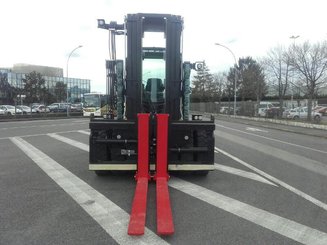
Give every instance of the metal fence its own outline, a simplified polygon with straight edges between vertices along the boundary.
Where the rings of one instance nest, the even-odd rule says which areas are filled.
[[[191,103],[190,109],[193,111],[197,111],[211,113],[230,114],[234,114],[234,106],[234,102],[202,102],[198,103]],[[235,114],[245,116],[255,116],[256,114],[257,103],[252,101],[247,101],[243,102],[237,102],[236,105],[236,112]]]

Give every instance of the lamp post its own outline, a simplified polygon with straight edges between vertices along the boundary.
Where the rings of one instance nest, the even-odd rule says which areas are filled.
[[[66,80],[67,78],[66,83],[67,81],[66,95],[67,111],[67,117],[69,116],[68,103],[68,96],[69,98],[68,93],[68,73],[69,75],[68,70],[69,60],[71,56],[74,52],[76,50],[79,48],[83,47],[84,46],[80,45],[79,46],[73,49],[70,53],[67,60],[66,69]]]
[[[236,92],[237,76],[237,70],[236,70],[235,69],[234,84],[234,105],[233,114],[235,118],[236,112],[236,97],[237,99]],[[223,47],[229,51],[232,55],[234,59],[235,67],[237,69],[237,63],[236,58],[234,54],[231,49],[226,46],[219,43],[215,43],[215,45]]]
[[[293,68],[293,73],[292,80],[291,85],[292,83],[291,94],[291,106],[293,110],[293,94],[294,86],[293,88],[294,84],[294,70]],[[295,40],[300,37],[299,35],[295,36],[293,35],[288,38],[293,39],[293,49],[295,46]]]

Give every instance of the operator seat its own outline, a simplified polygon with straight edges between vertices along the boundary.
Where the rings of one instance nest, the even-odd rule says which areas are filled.
[[[143,104],[146,112],[155,112],[160,113],[163,111],[164,101],[164,92],[165,88],[161,79],[159,78],[149,78],[147,81],[145,88],[145,96]]]

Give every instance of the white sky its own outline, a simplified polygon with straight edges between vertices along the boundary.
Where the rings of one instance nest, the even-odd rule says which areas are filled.
[[[75,51],[69,62],[69,77],[74,77],[91,79],[91,90],[105,92],[105,59],[108,59],[108,34],[106,30],[97,28],[97,19],[102,18],[108,23],[113,20],[123,24],[124,16],[129,13],[163,13],[180,15],[184,17],[184,60],[192,61],[205,60],[212,72],[224,71],[233,64],[233,57],[227,50],[213,44],[217,42],[226,45],[233,51],[236,57],[252,56],[254,58],[264,56],[269,49],[279,44],[289,45],[294,41],[288,37],[295,35],[301,35],[295,42],[302,42],[308,40],[313,42],[327,40],[327,0],[321,0],[235,0],[203,1],[153,0],[2,0],[0,4],[0,67],[11,67],[16,63],[27,63],[37,65],[63,67],[65,76],[67,59],[70,52],[79,45],[84,46]]]

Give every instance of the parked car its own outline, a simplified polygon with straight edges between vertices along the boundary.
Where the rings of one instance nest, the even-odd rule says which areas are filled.
[[[66,112],[67,110],[67,105],[69,104],[65,103],[53,103],[48,106],[47,107],[50,112]]]
[[[229,112],[228,107],[221,107],[220,109],[220,113],[223,114],[228,114],[228,110]]]
[[[266,110],[266,117],[271,118],[277,118],[283,115],[283,113],[286,109],[284,106],[281,111],[280,108],[281,107],[270,107],[270,108]]]
[[[282,114],[282,118],[283,118],[287,119],[289,114],[291,113],[289,112],[293,109],[285,109]]]
[[[23,105],[18,105],[15,107],[19,109],[23,112],[22,113],[26,115],[27,114],[31,114],[31,107],[30,107]]]
[[[277,104],[273,104],[272,102],[262,101],[261,101],[258,108],[258,116],[261,117],[266,117],[267,115],[267,111],[269,108],[276,107],[279,105]]]
[[[70,111],[73,112],[82,112],[83,110],[83,105],[80,103],[76,103],[78,104],[71,104]]]
[[[17,108],[15,110],[15,106],[9,105],[0,105],[0,109],[4,110],[5,113],[3,114],[8,115],[22,114],[22,111],[21,110]]]
[[[327,115],[327,107],[325,106],[315,106],[317,107],[313,108],[314,111],[320,113],[324,116]]]
[[[0,109],[0,115],[5,115],[5,111],[2,109]]]
[[[307,107],[298,107],[290,110],[288,115],[287,116],[288,119],[291,119],[295,120],[299,119],[303,119],[307,118],[308,114],[308,110]],[[315,121],[319,121],[321,119],[322,115],[323,114],[317,113],[319,112],[312,111],[312,117]]]
[[[32,106],[32,113],[44,113],[49,112],[49,109],[44,105],[34,105],[36,106]]]

